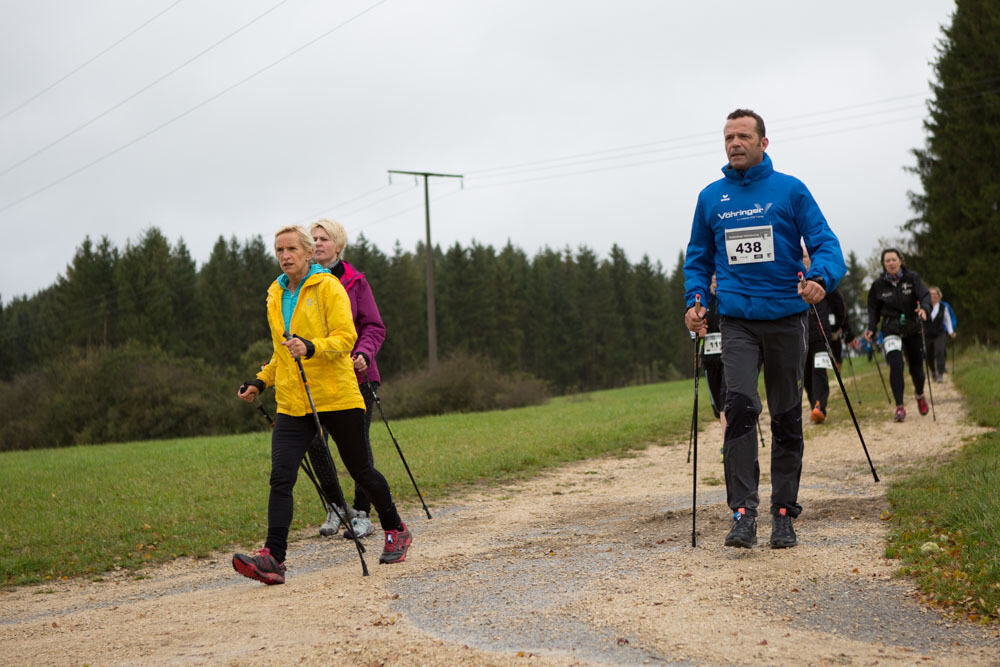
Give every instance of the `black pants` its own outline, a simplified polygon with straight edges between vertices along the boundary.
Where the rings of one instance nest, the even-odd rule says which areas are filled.
[[[717,420],[720,416],[724,409],[725,401],[725,384],[723,378],[723,366],[720,354],[713,354],[711,355],[703,355],[702,360],[706,381],[708,386],[712,409]]]
[[[272,434],[272,462],[268,508],[268,531],[265,545],[279,562],[284,561],[288,535],[294,509],[292,492],[301,462],[307,451],[318,438],[313,415],[296,417],[278,413]],[[332,435],[345,466],[357,485],[364,489],[379,513],[380,522],[384,530],[400,528],[401,520],[392,499],[388,484],[382,474],[372,466],[363,439],[364,410],[359,409],[319,412],[321,425]]]
[[[826,368],[814,368],[815,355],[820,352],[826,352],[825,344],[821,343],[811,343],[804,367],[803,381],[807,396],[809,408],[815,407],[817,401],[824,415],[826,414],[829,395],[829,380]]]
[[[372,389],[368,383],[361,383],[359,386],[366,408],[364,418],[364,443],[366,447],[368,462],[374,468],[373,458],[370,440],[370,427],[372,416],[372,412],[374,401],[374,395]],[[370,514],[372,504],[368,496],[360,485],[355,484],[355,492],[353,508],[358,511],[362,511]],[[378,382],[371,382],[377,392]]]
[[[904,387],[903,356],[905,355],[915,393],[920,396],[924,393],[925,375],[923,367],[924,360],[922,348],[922,338],[919,332],[902,338],[902,351],[894,351],[886,354],[886,361],[890,369],[890,386],[897,406],[904,405],[903,399]]]
[[[933,368],[937,378],[942,378],[946,371],[948,333],[943,333],[928,340],[928,343],[931,347],[933,351],[933,359],[934,361]]]
[[[805,312],[774,320],[747,320],[723,316],[721,320],[723,365],[726,388],[725,412],[727,421],[724,439],[724,466],[728,504],[731,509],[745,508],[750,515],[757,517],[759,470],[756,423],[762,407],[757,391],[758,378],[762,364],[771,420],[772,441],[771,452],[771,513],[776,514],[783,507],[792,518],[798,516],[802,509],[797,500],[802,465],[803,445],[801,410],[803,368],[807,350],[807,320]]]
[[[346,508],[346,500],[337,473],[335,464],[330,454],[326,441],[330,433],[324,428],[324,441],[315,441],[309,450],[309,459],[328,499],[341,508]],[[361,383],[359,387],[366,406],[364,421],[364,439],[369,464],[374,466],[370,440],[369,436],[374,394],[367,383]],[[370,514],[372,504],[368,496],[360,485],[355,484],[355,495],[352,507],[356,510]],[[372,382],[376,391],[380,383]]]

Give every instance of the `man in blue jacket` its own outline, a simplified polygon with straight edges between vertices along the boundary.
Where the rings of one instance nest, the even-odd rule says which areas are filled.
[[[728,504],[733,512],[733,525],[725,540],[726,546],[749,548],[756,543],[759,471],[756,425],[762,407],[756,386],[762,364],[772,429],[771,482],[772,548],[788,548],[798,544],[791,520],[802,512],[797,500],[803,453],[802,386],[808,335],[807,315],[811,304],[819,303],[847,272],[840,245],[806,186],[796,178],[775,171],[765,150],[768,146],[763,119],[751,110],[739,109],[728,115],[723,134],[728,163],[723,169],[724,177],[706,187],[699,195],[684,267],[687,329],[705,335],[705,308],[694,305],[699,294],[705,303],[713,271],[717,280],[716,298],[721,319],[723,369],[727,390],[725,405],[724,465]],[[802,242],[813,260],[808,272],[802,261]],[[798,272],[805,273],[805,281],[798,281]]]

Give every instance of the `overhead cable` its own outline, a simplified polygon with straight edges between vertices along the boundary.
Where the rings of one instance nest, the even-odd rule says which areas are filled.
[[[110,45],[44,88],[0,116],[1,122],[74,75],[101,57],[106,54],[178,5],[184,0],[176,0],[173,3]]]
[[[365,9],[267,65],[155,127],[97,158],[30,192],[0,207],[0,214],[83,172],[167,127],[253,79],[344,27],[388,1],[389,0],[379,0]]]
[[[199,52],[182,63],[125,98],[75,128],[23,158],[0,171],[1,177],[36,157],[116,110],[202,57],[277,9],[290,0],[281,0],[270,8],[208,47]]]

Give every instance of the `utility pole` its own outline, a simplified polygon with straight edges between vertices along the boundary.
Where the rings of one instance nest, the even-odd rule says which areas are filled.
[[[436,369],[438,360],[434,279],[434,265],[433,250],[431,242],[428,177],[455,178],[463,178],[463,175],[394,170],[388,170],[389,175],[396,174],[422,176],[424,181],[425,222],[426,242],[426,267],[427,301],[428,355],[428,368],[432,372]]]

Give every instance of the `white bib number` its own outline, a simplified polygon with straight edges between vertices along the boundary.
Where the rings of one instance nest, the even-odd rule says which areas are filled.
[[[901,336],[896,335],[885,336],[883,343],[883,348],[885,353],[887,354],[890,352],[902,350],[902,345]]]
[[[814,356],[814,368],[821,369],[832,369],[833,365],[829,355],[827,352],[817,352]]]
[[[705,334],[704,343],[704,355],[716,355],[721,354],[722,343],[721,342],[721,333],[717,332]]]
[[[730,265],[766,262],[774,261],[773,229],[771,225],[729,229],[725,230],[725,243]]]

